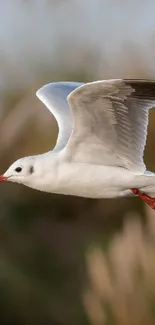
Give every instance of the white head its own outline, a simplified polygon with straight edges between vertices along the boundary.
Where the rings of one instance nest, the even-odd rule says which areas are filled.
[[[36,173],[38,177],[40,172],[36,163],[36,156],[29,156],[31,157],[27,157],[19,159],[12,164],[3,175],[0,176],[0,181],[7,181],[21,183],[31,187],[31,183],[33,182],[36,177]]]
[[[59,166],[58,162],[57,155],[50,152],[47,152],[49,153],[38,155],[30,156],[19,159],[12,164],[3,175],[0,176],[0,182],[3,181],[7,181],[19,183],[23,184],[34,189],[41,190],[39,191],[51,192],[54,190],[57,185],[56,172],[58,164]]]

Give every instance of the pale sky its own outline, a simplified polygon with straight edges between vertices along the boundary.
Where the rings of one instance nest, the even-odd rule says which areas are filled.
[[[142,67],[149,77],[153,78],[155,75],[155,61],[154,57],[155,43],[155,0],[149,0],[62,0],[4,0],[0,0],[0,92],[9,87],[27,86],[32,83],[36,83],[38,75],[47,71],[58,71],[61,78],[61,71],[90,70],[95,79],[133,76],[136,66],[138,71]]]

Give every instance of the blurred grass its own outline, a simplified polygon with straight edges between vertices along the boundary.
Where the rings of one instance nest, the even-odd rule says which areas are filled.
[[[103,251],[100,247],[93,248],[86,256],[89,279],[89,283],[88,287],[85,291],[83,297],[84,305],[86,309],[90,324],[95,325],[138,325],[153,325],[155,322],[155,239],[154,235],[155,233],[154,222],[150,224],[149,223],[144,227],[135,215],[135,220],[130,221],[129,215],[124,226],[123,232],[114,236],[107,250]]]

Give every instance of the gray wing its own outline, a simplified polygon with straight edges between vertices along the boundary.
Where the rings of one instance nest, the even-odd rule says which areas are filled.
[[[130,170],[137,172],[144,172],[145,166],[143,159],[143,153],[146,141],[148,120],[148,110],[155,105],[155,82],[144,80],[120,80],[113,80],[93,82],[82,86],[72,92],[68,97],[68,101],[72,109],[74,120],[74,128],[71,136],[65,149],[66,153],[70,159],[79,162],[84,162],[96,164],[122,166]]]
[[[54,150],[60,150],[64,148],[71,134],[73,126],[73,120],[72,113],[68,104],[67,97],[73,90],[82,85],[83,85],[83,83],[77,82],[57,82],[55,83],[50,83],[46,85],[39,89],[36,93],[37,97],[44,103],[57,120],[59,131],[57,142],[55,147]]]

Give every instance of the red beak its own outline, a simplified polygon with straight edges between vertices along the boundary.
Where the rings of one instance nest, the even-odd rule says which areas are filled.
[[[0,175],[0,182],[5,181],[9,178],[2,175]]]

